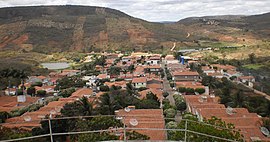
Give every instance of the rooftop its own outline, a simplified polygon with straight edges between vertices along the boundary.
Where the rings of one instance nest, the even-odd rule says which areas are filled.
[[[121,116],[125,116],[124,123],[126,124],[127,128],[148,128],[165,129],[165,122],[163,118],[163,113],[162,109],[135,109],[128,112],[127,113],[124,109],[116,111],[116,115]],[[135,130],[138,132],[142,134],[144,134],[150,137],[150,140],[166,140],[166,135],[165,130],[156,131],[154,130]],[[136,126],[131,125],[130,120],[132,119],[136,119],[138,123]]]

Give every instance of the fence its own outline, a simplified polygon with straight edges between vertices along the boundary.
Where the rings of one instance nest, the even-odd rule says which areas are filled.
[[[217,126],[201,122],[184,119],[180,120],[185,122],[185,128],[181,129],[173,129],[161,128],[163,129],[157,128],[133,128],[127,127],[123,122],[123,127],[119,128],[115,128],[102,130],[84,131],[73,132],[57,133],[53,133],[52,128],[51,120],[55,120],[72,119],[84,119],[96,117],[114,117],[115,119],[122,120],[124,122],[126,116],[105,115],[101,116],[80,116],[68,117],[54,118],[50,117],[47,119],[41,119],[44,121],[48,121],[49,129],[49,134],[40,135],[14,139],[0,141],[1,142],[12,142],[16,141],[29,140],[39,138],[50,137],[50,141],[53,142],[54,140],[54,136],[59,136],[83,134],[95,133],[108,132],[118,132],[117,134],[119,135],[119,131],[123,136],[123,140],[121,140],[125,142],[128,141],[127,138],[126,132],[128,131],[135,130],[133,131],[140,130],[159,131],[166,131],[164,132],[173,131],[179,131],[184,133],[184,136],[183,141],[185,142],[189,142],[187,134],[194,134],[207,137],[230,142],[237,142],[236,140],[219,137],[212,135],[207,134],[194,131],[188,129],[188,123],[199,123],[205,125],[211,126],[220,129],[224,130],[237,131],[232,129]],[[170,120],[173,118],[163,118],[166,120]],[[3,122],[0,126],[6,124],[8,124]],[[7,123],[9,124],[15,124],[17,123]],[[145,117],[145,115],[143,116],[138,116],[141,117]],[[30,122],[34,122],[32,121],[27,121]]]

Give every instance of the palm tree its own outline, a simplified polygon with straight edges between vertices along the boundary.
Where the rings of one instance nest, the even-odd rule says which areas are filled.
[[[110,94],[106,93],[104,94],[100,97],[100,99],[99,108],[98,108],[100,112],[99,113],[106,115],[113,115],[115,110],[119,109],[120,108],[122,107],[119,104]]]
[[[85,115],[88,116],[92,115],[93,113],[93,107],[92,103],[90,103],[86,97],[82,97],[80,100],[80,102],[84,111],[85,111]]]

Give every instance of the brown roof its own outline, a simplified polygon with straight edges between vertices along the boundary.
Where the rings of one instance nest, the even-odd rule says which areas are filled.
[[[9,112],[13,110],[25,107],[31,104],[36,102],[39,98],[35,97],[28,97],[27,95],[26,100],[26,102],[22,102],[18,103],[17,101],[17,97],[15,96],[0,96],[0,111],[4,111]]]
[[[199,75],[198,72],[184,71],[182,72],[173,72],[172,75],[175,76],[198,76]]]
[[[71,98],[80,98],[84,96],[85,95],[91,95],[93,92],[93,90],[89,88],[82,88],[73,93],[72,94],[70,97]]]
[[[140,99],[141,99],[145,98],[147,94],[147,93],[151,92],[157,96],[159,100],[162,100],[163,98],[163,94],[162,96],[163,91],[159,89],[155,89],[149,88],[151,89],[144,90],[139,92],[140,96],[141,94]]]
[[[163,87],[164,86],[160,83],[153,83],[151,84],[147,84],[147,86],[146,87],[150,89],[162,89]]]
[[[132,79],[132,83],[146,83],[147,82],[147,78],[145,77],[142,77],[138,78],[134,78]]]
[[[239,79],[254,79],[254,76],[240,76]]]
[[[117,81],[115,82],[105,82],[104,84],[110,87],[114,86],[112,85],[117,86],[121,86],[122,88],[126,87],[126,81]]]
[[[99,74],[97,77],[97,78],[102,79],[103,79],[107,78],[107,74]]]
[[[193,89],[200,88],[204,88],[206,87],[201,84],[202,83],[196,82],[185,81],[181,82],[175,82],[177,88],[178,87],[193,88]]]
[[[167,55],[165,58],[165,60],[175,60],[175,57],[172,55]]]
[[[148,65],[150,66],[146,66],[145,68],[154,69],[160,69],[162,67],[159,65]]]
[[[116,115],[121,116],[125,116],[124,123],[126,124],[127,128],[150,128],[161,129],[165,129],[165,122],[163,118],[163,113],[162,109],[137,109],[133,110],[129,111],[131,112],[127,112],[123,110],[120,110],[116,111]],[[150,137],[150,140],[166,140],[166,135],[165,130],[135,130],[138,132],[142,134],[146,135]],[[129,119],[135,119],[138,121],[138,125],[136,126],[132,126],[129,121],[131,120]]]

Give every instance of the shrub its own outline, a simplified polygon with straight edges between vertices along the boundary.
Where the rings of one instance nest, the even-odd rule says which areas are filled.
[[[38,90],[37,93],[38,96],[44,97],[46,95],[46,91],[44,90]]]
[[[182,93],[186,92],[186,88],[184,87],[179,87],[178,90],[178,92]]]
[[[175,109],[171,108],[164,110],[164,113],[167,118],[174,118],[176,114],[177,113]]]
[[[108,86],[104,85],[103,85],[101,86],[100,87],[100,91],[104,91],[105,92],[110,91],[110,88]]]
[[[196,87],[195,92],[199,92],[197,93],[201,94],[205,93],[205,89],[203,88],[197,88]]]

